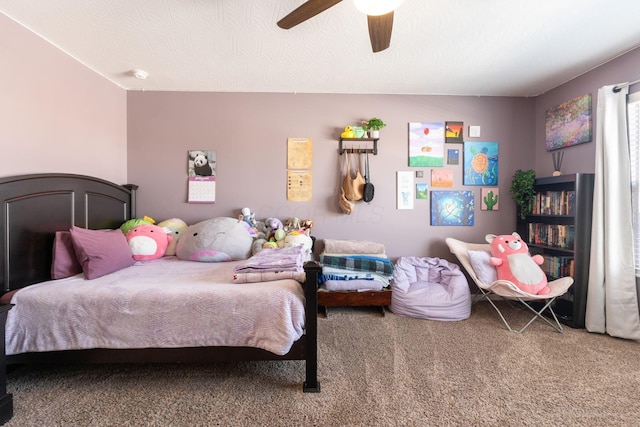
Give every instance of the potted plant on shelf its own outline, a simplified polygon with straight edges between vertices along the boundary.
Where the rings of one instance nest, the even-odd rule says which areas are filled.
[[[510,191],[513,199],[516,203],[518,205],[520,218],[524,220],[526,216],[533,211],[533,203],[535,199],[536,193],[534,189],[535,179],[535,170],[529,170],[523,171],[518,169],[513,176]]]
[[[367,121],[363,121],[362,125],[363,124],[369,132],[369,137],[374,138],[379,138],[379,130],[387,125],[381,119],[373,117]]]

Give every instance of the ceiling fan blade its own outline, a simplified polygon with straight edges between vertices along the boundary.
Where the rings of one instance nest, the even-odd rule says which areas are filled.
[[[278,26],[284,29],[289,29],[309,19],[335,5],[341,2],[343,0],[308,0],[296,9],[276,23]]]
[[[378,16],[374,16],[368,15],[368,23],[369,33],[372,49],[374,53],[387,49],[390,45],[393,23],[393,11],[386,14]]]

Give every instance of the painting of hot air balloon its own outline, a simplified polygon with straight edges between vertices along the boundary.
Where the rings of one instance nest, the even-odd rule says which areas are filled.
[[[409,122],[409,167],[442,167],[444,163],[445,122]]]

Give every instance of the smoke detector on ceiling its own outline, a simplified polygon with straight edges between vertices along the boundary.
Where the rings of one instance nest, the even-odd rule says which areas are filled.
[[[131,71],[131,74],[136,78],[141,80],[145,80],[148,76],[148,74],[146,71],[139,69],[135,69]]]

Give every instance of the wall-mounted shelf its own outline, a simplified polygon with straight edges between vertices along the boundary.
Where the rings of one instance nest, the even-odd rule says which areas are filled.
[[[349,153],[356,153],[360,154],[371,153],[374,155],[377,155],[377,143],[380,138],[342,138],[342,136],[339,140],[339,154],[341,155],[346,152]],[[356,142],[365,142],[368,147],[371,147],[371,143],[372,141],[373,148],[363,148],[354,146]],[[352,142],[351,147],[344,147],[342,142]]]

